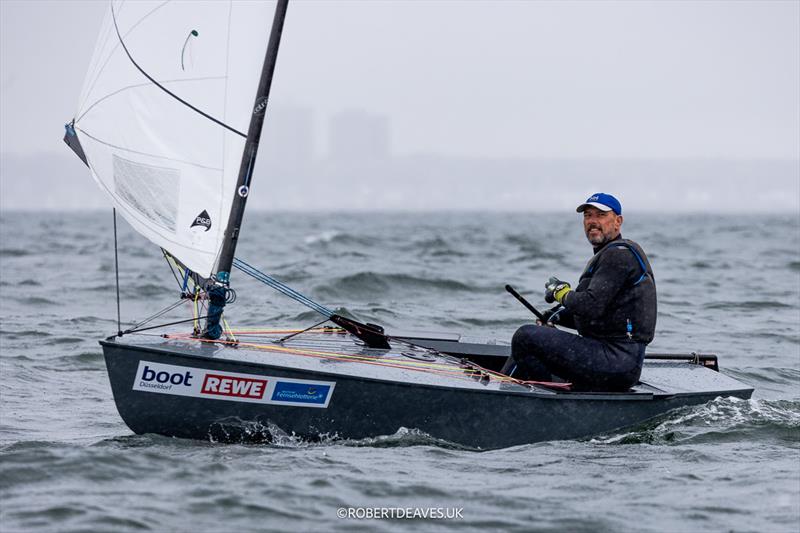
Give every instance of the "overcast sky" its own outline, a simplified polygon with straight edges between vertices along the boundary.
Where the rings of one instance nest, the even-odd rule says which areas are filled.
[[[502,158],[594,157],[609,158],[755,158],[800,159],[800,1],[692,1],[575,2],[505,1],[294,1],[290,3],[271,100],[272,109],[301,107],[310,110],[323,154],[327,121],[337,112],[357,108],[388,117],[392,153]],[[106,1],[1,1],[0,151],[5,154],[66,153],[61,140],[64,123],[72,118],[106,5]]]
[[[359,108],[390,116],[393,149],[399,154],[419,152],[495,156],[590,156],[611,157],[684,156],[798,158],[800,131],[800,1],[649,2],[295,1],[289,7],[272,103],[311,108],[319,120],[346,108]],[[106,5],[104,1],[2,1],[2,152],[62,151],[59,128],[73,113]]]

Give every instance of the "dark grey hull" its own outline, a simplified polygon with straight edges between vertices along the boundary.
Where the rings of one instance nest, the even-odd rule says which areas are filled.
[[[102,342],[106,363],[117,408],[125,423],[136,433],[152,433],[185,438],[233,441],[266,440],[275,429],[310,441],[325,438],[359,439],[394,434],[402,428],[418,430],[436,438],[474,448],[493,449],[541,441],[579,438],[633,426],[675,408],[705,403],[719,396],[751,397],[752,389],[728,377],[698,365],[659,362],[651,371],[653,383],[644,383],[627,393],[591,393],[557,392],[547,389],[457,376],[459,365],[452,365],[452,376],[433,376],[389,368],[373,368],[368,365],[302,359],[298,365],[288,356],[255,357],[247,351],[224,347],[195,346],[187,343],[153,342],[133,343],[118,340]],[[206,389],[231,375],[226,386],[254,387],[246,392],[261,400],[210,394]],[[270,399],[289,399],[287,403],[256,403]],[[182,379],[194,387],[193,392],[182,383]],[[142,387],[158,386],[163,388],[155,391]]]

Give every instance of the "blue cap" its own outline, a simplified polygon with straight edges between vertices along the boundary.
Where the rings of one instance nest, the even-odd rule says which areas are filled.
[[[604,193],[596,193],[591,196],[582,204],[577,207],[576,212],[583,212],[587,206],[592,206],[602,211],[613,211],[618,215],[622,215],[622,208],[620,202],[612,195]]]

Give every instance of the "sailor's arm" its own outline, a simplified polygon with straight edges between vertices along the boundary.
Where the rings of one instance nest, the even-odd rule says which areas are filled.
[[[577,329],[573,314],[567,309],[561,306],[559,309],[549,310],[545,311],[543,314],[548,321],[552,321],[556,325],[571,329]]]
[[[568,292],[563,298],[561,303],[571,314],[591,319],[602,316],[612,301],[627,282],[640,268],[633,254],[626,248],[618,247],[604,252],[604,256],[597,264],[589,284],[585,289],[580,287],[576,290]]]

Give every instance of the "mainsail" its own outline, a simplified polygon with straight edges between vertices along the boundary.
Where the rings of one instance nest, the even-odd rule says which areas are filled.
[[[73,122],[67,126],[66,140],[88,165],[96,182],[109,194],[115,207],[138,232],[170,253],[190,269],[207,278],[215,274],[224,243],[255,99],[262,71],[275,2],[231,1],[225,2],[112,0],[102,27]]]
[[[95,180],[110,196],[114,205],[135,229],[197,275],[215,282],[205,288],[209,302],[204,338],[218,339],[222,332],[220,321],[229,294],[228,277],[233,266],[311,307],[373,347],[390,348],[382,327],[361,323],[334,313],[233,257],[249,191],[288,1],[267,2],[243,1],[179,1],[111,0],[84,86],[76,116],[66,127],[65,141],[89,167]]]

